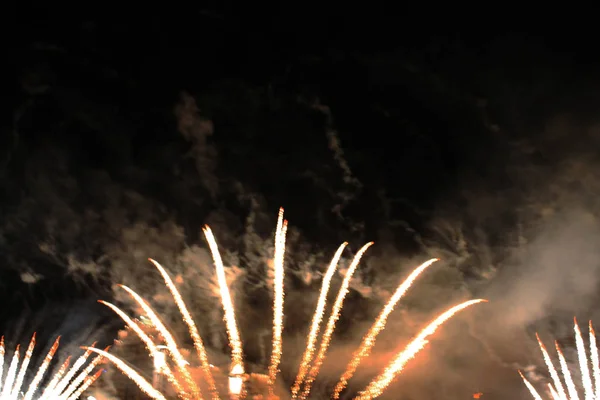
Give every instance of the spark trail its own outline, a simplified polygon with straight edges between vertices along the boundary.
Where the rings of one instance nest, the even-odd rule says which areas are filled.
[[[110,361],[118,368],[139,387],[142,391],[153,399],[158,400],[166,400],[165,396],[157,390],[134,370],[121,360],[118,358],[108,353],[98,349],[94,348],[88,349],[106,358]]]
[[[576,319],[574,319],[574,327],[578,357],[584,390],[585,396],[585,400],[594,400],[594,393],[593,386],[588,367],[589,361],[586,354],[584,341]]]
[[[339,247],[324,275],[320,293],[312,320],[305,350],[291,393],[292,398],[300,397],[306,400],[323,363],[353,275],[364,253],[374,243],[370,242],[362,247],[355,255],[343,279],[319,345],[319,349],[313,360],[330,284],[346,243]],[[284,304],[284,262],[287,222],[283,218],[283,209],[280,209],[275,237],[275,247],[273,259],[274,274],[273,325],[273,347],[267,375],[269,398],[279,399],[275,389],[275,382],[281,360]],[[225,275],[225,268],[215,239],[209,227],[205,225],[204,232],[214,261],[231,353],[231,372],[236,380],[245,375],[242,344],[236,321],[234,308]],[[359,395],[358,399],[370,399],[377,396],[400,374],[404,367],[427,343],[427,338],[435,333],[436,329],[460,311],[483,300],[479,299],[465,302],[454,307],[439,316],[419,334],[375,380]],[[151,307],[136,293],[128,287],[121,285],[143,309],[150,322],[159,332],[169,349],[170,355],[184,379],[180,381],[166,366],[165,372],[178,396],[184,399],[202,399],[201,394],[188,369],[189,365],[184,359],[172,335]],[[376,337],[384,328],[388,317],[396,304],[418,276],[436,260],[432,259],[421,265],[400,285],[375,322],[341,380],[343,386],[339,387],[333,398],[338,396],[358,366],[361,359],[368,357]],[[210,385],[210,376],[201,339],[194,322],[178,290],[165,270],[156,261],[151,260],[161,274],[188,327],[204,371],[204,377]],[[99,349],[87,349],[105,357],[140,387],[142,391],[153,399],[159,400],[166,399],[166,395],[158,391],[144,378],[122,360]],[[140,326],[114,305],[102,302],[118,314],[145,344],[151,355],[156,351],[158,344],[142,330]],[[213,399],[217,399],[222,388],[216,387],[212,393]],[[245,394],[229,392],[229,396],[236,399]]]
[[[568,398],[557,371],[553,364],[549,354],[545,346],[541,340],[538,334],[536,332],[536,337],[541,350],[543,355],[544,360],[549,371],[558,395],[560,399],[565,400]]]
[[[461,303],[451,308],[439,316],[417,335],[406,347],[403,351],[399,353],[389,366],[377,377],[370,383],[364,391],[360,392],[357,399],[364,400],[372,399],[381,395],[386,387],[396,378],[410,360],[415,357],[418,352],[423,349],[428,342],[427,338],[436,332],[439,327],[451,318],[457,313],[475,304],[487,301],[482,299],[476,299]]]
[[[271,362],[269,368],[269,393],[273,397],[276,377],[281,359],[282,351],[283,310],[284,304],[284,261],[287,226],[287,221],[283,220],[284,209],[280,208],[275,238],[275,246],[273,264],[274,262],[274,302],[273,339],[271,357]]]
[[[194,321],[185,304],[177,288],[168,274],[160,264],[153,259],[149,259],[160,272],[167,286],[183,317],[184,322],[187,326],[199,359],[200,360],[203,372],[211,393],[213,400],[218,400],[219,396],[210,367],[207,354],[204,345]],[[170,381],[175,378],[170,374],[169,379]],[[153,354],[156,349],[154,349]]]
[[[347,384],[349,380],[353,375],[363,359],[369,356],[372,349],[375,344],[377,335],[384,329],[389,315],[394,309],[395,306],[408,290],[419,276],[430,266],[438,260],[434,258],[422,264],[418,267],[401,283],[376,320],[363,340],[358,350],[354,353],[352,358],[340,380],[334,389],[333,398],[338,399],[340,394]]]
[[[200,390],[193,379],[187,367],[187,362],[181,353],[173,336],[153,310],[136,292],[126,286],[121,285],[143,309],[149,319],[160,333],[164,339],[167,347],[170,353],[176,362],[177,368],[184,378],[186,384],[196,398],[202,398]]]
[[[600,392],[600,369],[596,336],[591,321],[589,323],[589,348],[590,354],[588,358],[583,337],[583,336],[576,319],[574,319],[574,333],[579,367],[581,374],[581,387],[585,400],[598,400]],[[537,334],[536,335],[537,339],[552,380],[552,384],[547,385],[548,392],[553,400],[579,400],[579,391],[571,373],[567,362],[558,342],[555,342],[555,346],[563,379],[562,380],[552,361],[550,356],[545,346]],[[521,372],[518,371],[531,395],[536,399],[543,399],[540,394]],[[592,367],[591,372],[589,366],[591,362]],[[564,388],[566,385],[566,392]]]
[[[62,365],[45,387],[39,387],[58,349],[60,337],[56,339],[41,363],[27,387],[22,386],[31,372],[29,368],[36,344],[36,336],[34,332],[21,362],[20,346],[17,345],[5,377],[2,376],[5,352],[4,337],[0,341],[0,374],[1,400],[32,400],[37,393],[42,392],[37,398],[41,399],[62,400],[76,400],[95,379],[90,380],[92,371],[103,358],[97,357],[82,370],[90,354],[89,352],[80,357],[67,374],[63,376],[69,364],[70,356]],[[84,379],[88,379],[89,384],[85,386]],[[94,376],[99,375],[100,369]]]
[[[210,228],[206,225],[204,229],[205,236],[207,240],[215,263],[216,271],[225,317],[226,326],[229,339],[229,343],[232,350],[232,366],[241,366],[243,371],[243,355],[242,344],[237,326],[234,309],[226,279],[223,262],[214,236]]]
[[[292,398],[296,398],[301,385],[303,382],[313,357],[315,349],[315,345],[320,329],[326,303],[327,294],[329,291],[330,283],[337,266],[342,253],[347,245],[346,241],[337,250],[329,266],[323,279],[321,288],[316,308],[314,313],[306,346],[295,382],[291,390]]]
[[[346,296],[351,279],[363,255],[374,242],[370,242],[363,246],[355,256],[349,267],[343,280],[336,299],[332,309],[331,314],[326,326],[326,329],[321,340],[319,351],[315,357],[315,361],[308,374],[304,389],[300,398],[306,400],[323,363],[338,319]]]

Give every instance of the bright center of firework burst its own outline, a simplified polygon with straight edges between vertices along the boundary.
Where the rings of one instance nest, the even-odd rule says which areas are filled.
[[[166,365],[166,354],[161,350],[157,349],[154,353],[154,368],[156,372],[161,372],[165,369]]]
[[[230,394],[237,395],[241,395],[243,387],[243,382],[244,378],[243,377],[244,369],[242,365],[236,363],[231,370],[229,378],[229,390]]]
[[[307,399],[322,366],[353,275],[363,255],[372,243],[365,245],[355,256],[345,273],[317,352],[315,347],[323,318],[329,286],[346,243],[344,243],[335,254],[325,274],[308,336],[306,349],[301,361],[297,377],[291,389],[292,398]],[[232,355],[231,370],[228,379],[228,395],[234,398],[242,397],[245,375],[242,346],[222,261],[216,241],[209,227],[205,227],[204,232],[213,257]],[[284,262],[287,222],[283,218],[283,209],[280,209],[275,236],[275,247],[273,259],[274,298],[273,347],[268,373],[268,396],[275,399],[275,384],[282,353],[283,310],[284,304]],[[148,323],[155,327],[164,339],[175,368],[171,369],[166,359],[160,361],[160,367],[177,394],[182,399],[202,399],[201,389],[191,377],[189,367],[172,335],[149,305],[136,293],[128,287],[122,286],[146,313]],[[416,336],[370,384],[358,395],[358,399],[372,399],[380,395],[391,382],[401,373],[405,366],[428,342],[428,338],[443,324],[459,312],[483,300],[479,299],[464,302],[451,308],[436,318]],[[368,357],[378,335],[385,327],[388,316],[413,283],[437,259],[432,259],[419,266],[399,286],[382,311],[356,351],[334,390],[333,398],[337,399],[364,358]],[[202,340],[195,324],[177,288],[163,267],[154,260],[150,260],[160,272],[180,311],[187,326],[203,370],[204,377],[213,400],[220,399],[220,394],[215,382]],[[142,391],[154,399],[165,399],[165,395],[120,359],[100,350],[92,348],[88,350],[103,355],[140,387]],[[151,355],[156,355],[159,347],[144,331],[137,322],[130,318],[122,311],[110,303],[102,302],[118,314],[145,344]]]

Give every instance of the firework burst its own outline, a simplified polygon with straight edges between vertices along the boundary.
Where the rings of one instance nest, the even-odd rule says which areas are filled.
[[[345,275],[328,319],[318,349],[316,345],[324,315],[330,283],[346,244],[344,242],[335,254],[325,274],[308,336],[306,349],[302,357],[298,373],[289,394],[293,398],[307,399],[323,364],[353,276],[363,255],[373,243],[366,243],[354,257]],[[242,343],[238,329],[233,305],[225,277],[225,270],[216,241],[210,229],[207,225],[204,230],[214,261],[231,353],[228,396],[235,399],[244,397],[244,380],[245,374]],[[275,238],[274,263],[273,330],[273,345],[268,374],[259,380],[265,380],[269,399],[277,399],[274,389],[282,353],[282,342],[284,299],[284,261],[287,221],[283,219],[283,209],[280,209]],[[185,399],[203,399],[200,386],[192,379],[189,367],[172,335],[149,305],[136,293],[126,286],[122,286],[143,310],[149,320],[161,337],[175,366],[172,370],[166,362],[160,363],[160,373],[166,377],[179,397]],[[427,338],[436,332],[439,327],[459,312],[484,300],[478,299],[461,303],[451,308],[436,318],[412,340],[372,382],[356,398],[365,400],[378,397],[395,378],[401,373],[405,366],[428,342]],[[417,267],[399,286],[382,311],[356,351],[331,396],[337,400],[363,359],[369,356],[378,334],[384,329],[388,317],[398,302],[418,277],[437,260],[432,259]],[[204,346],[194,322],[177,288],[162,266],[154,260],[150,260],[160,272],[187,325],[200,361],[205,380],[213,400],[220,399],[220,394],[211,371]],[[151,398],[161,400],[167,397],[122,360],[101,350],[88,347],[88,351],[94,352],[105,357],[134,382]],[[146,334],[137,321],[130,318],[121,310],[109,303],[101,302],[116,312],[144,343],[151,357],[156,357],[159,344]]]
[[[589,358],[586,350],[584,340],[576,319],[574,319],[574,328],[575,340],[581,378],[581,390],[583,393],[583,399],[588,400],[600,399],[600,370],[598,349],[596,343],[596,337],[591,320],[589,323]],[[537,334],[536,337],[551,378],[552,383],[548,383],[546,388],[550,398],[554,400],[580,400],[580,393],[574,380],[564,355],[558,343],[554,342],[560,366],[560,371],[564,380],[564,385],[556,368],[545,346]],[[539,400],[543,398],[534,386],[527,379],[519,370],[520,375],[533,398]],[[592,367],[590,372],[590,363]]]
[[[29,372],[28,368],[36,343],[36,337],[34,333],[21,361],[20,345],[17,345],[5,376],[4,371],[5,346],[3,336],[0,340],[0,400],[15,400],[19,399],[28,400],[76,400],[101,374],[101,369],[92,375],[92,372],[102,360],[102,356],[97,356],[88,363],[88,359],[92,352],[88,350],[71,365],[71,357],[68,357],[44,387],[40,386],[59,346],[60,338],[57,338],[26,388],[23,384]]]

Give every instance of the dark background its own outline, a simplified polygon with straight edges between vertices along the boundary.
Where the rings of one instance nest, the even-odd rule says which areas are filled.
[[[0,129],[0,254],[2,298],[1,330],[13,341],[25,340],[35,328],[47,341],[60,332],[78,345],[92,337],[110,344],[120,324],[94,300],[115,297],[113,283],[131,283],[151,268],[142,260],[152,256],[176,272],[184,247],[205,245],[199,228],[210,223],[220,243],[242,267],[258,257],[247,239],[269,241],[278,207],[283,206],[296,235],[290,253],[290,269],[297,272],[312,253],[323,263],[341,242],[347,239],[353,252],[366,241],[375,240],[371,263],[359,275],[363,285],[385,289],[430,255],[443,257],[442,278],[431,278],[406,306],[390,337],[414,334],[405,319],[426,320],[457,297],[485,296],[492,300],[486,312],[474,312],[459,323],[402,380],[403,398],[466,398],[481,390],[487,398],[528,398],[515,370],[539,361],[532,333],[537,329],[551,337],[568,337],[572,315],[595,316],[598,229],[599,79],[594,26],[542,17],[520,29],[488,9],[487,14],[443,18],[445,10],[391,11],[384,7],[249,6],[149,6],[128,10],[33,9],[6,14]],[[347,303],[349,310],[340,322],[341,341],[359,338],[385,299],[354,291]],[[270,310],[253,291],[245,307]],[[300,295],[308,288],[292,280],[288,296]],[[291,336],[305,327],[288,314]]]

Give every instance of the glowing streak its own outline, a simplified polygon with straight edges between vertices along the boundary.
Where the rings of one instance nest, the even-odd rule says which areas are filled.
[[[90,377],[91,379],[90,374],[95,367],[103,360],[103,356],[96,356],[92,361],[67,387],[65,391],[60,395],[60,400],[71,399],[73,392],[77,393],[78,392],[81,394],[85,389],[81,390],[82,386],[83,388]],[[95,374],[100,377],[102,370],[100,370]],[[110,345],[103,350],[107,352],[110,347]],[[96,377],[90,382],[93,382],[98,378]],[[92,352],[89,349],[85,352]],[[81,387],[80,386],[83,383]]]
[[[234,309],[226,279],[224,267],[219,250],[211,229],[206,225],[203,230],[211,251],[215,265],[217,277],[221,295],[222,305],[224,310],[226,327],[232,352],[232,365],[239,365],[243,367],[243,359],[242,344],[236,322]]]
[[[403,351],[399,353],[389,366],[377,377],[370,383],[364,391],[360,392],[357,398],[363,400],[376,398],[381,395],[384,390],[398,375],[403,370],[405,366],[428,342],[427,338],[431,335],[435,333],[440,326],[460,311],[475,304],[487,301],[482,299],[477,299],[464,302],[451,308],[439,316],[417,335],[406,347]]]
[[[335,325],[339,317],[345,297],[348,292],[349,283],[363,255],[370,246],[373,245],[373,241],[363,246],[355,256],[342,282],[342,284],[335,302],[333,306],[332,311],[322,338],[319,350],[315,359],[314,363],[309,372],[306,380],[304,389],[302,393],[301,399],[306,399],[319,372],[322,365],[335,328]]]
[[[434,258],[427,261],[418,267],[400,284],[364,338],[358,350],[354,353],[352,358],[341,378],[334,390],[333,399],[338,399],[341,392],[344,389],[363,359],[369,356],[372,349],[375,344],[377,336],[385,327],[388,316],[393,311],[395,306],[408,290],[419,276],[431,265],[438,260]]]
[[[293,400],[297,397],[300,386],[303,382],[313,357],[315,349],[315,345],[319,332],[326,303],[327,295],[329,291],[330,283],[337,266],[342,253],[348,242],[344,242],[338,249],[334,255],[323,279],[316,308],[313,316],[310,330],[306,346],[295,382],[291,390]]]
[[[553,384],[548,383],[547,385],[549,392],[550,392],[553,399],[554,400],[562,400],[561,398],[552,385]]]
[[[92,351],[106,358],[110,361],[123,373],[139,387],[142,391],[153,399],[158,400],[166,400],[166,398],[157,390],[152,387],[153,386],[134,370],[118,358],[104,351],[94,348],[88,348]]]
[[[124,321],[140,338],[144,343],[148,351],[152,354],[156,351],[156,346],[147,334],[141,329],[139,325],[135,322],[121,310],[116,306],[111,303],[101,300],[98,301],[98,302],[108,307],[124,320]]]
[[[17,345],[9,367],[3,389],[0,399],[5,400],[9,396],[11,392],[12,386],[14,382],[20,356],[19,354],[20,346],[21,345]]]
[[[195,398],[201,398],[202,396],[198,387],[191,376],[187,368],[187,362],[182,355],[172,335],[159,318],[154,311],[136,292],[124,285],[119,285],[129,293],[132,297],[142,308],[151,322],[161,334],[165,341],[167,348],[174,359],[178,369],[183,376],[187,385],[192,391]]]
[[[69,356],[54,375],[49,384],[48,384],[41,397],[42,400],[44,399],[48,399],[48,398],[51,392],[52,393],[54,388],[64,374],[70,363],[71,357]],[[55,399],[50,399],[53,400]]]
[[[204,232],[214,260],[229,341],[232,352],[232,359],[230,375],[230,395],[237,398],[243,391],[243,377],[244,373],[242,345],[236,323],[234,310],[226,280],[224,266],[215,240],[210,228],[206,225]],[[409,360],[413,358],[427,343],[427,337],[432,334],[445,322],[462,309],[485,300],[472,300],[456,306],[439,316],[416,337],[384,372],[370,384],[365,392],[361,392],[360,397],[370,399],[379,394],[398,374]],[[277,367],[281,360],[281,332],[283,328],[283,259],[285,248],[285,234],[287,230],[287,221],[283,221],[283,209],[280,213],[275,241],[275,254],[273,264],[275,270],[274,289],[274,339],[272,357],[267,381],[271,386],[275,381]],[[302,393],[302,398],[306,398],[323,362],[352,277],[363,254],[372,243],[368,243],[356,254],[345,275],[330,316],[313,366],[309,370],[305,389]],[[314,348],[323,316],[329,285],[342,252],[346,244],[344,243],[338,250],[323,280],[318,304],[313,319],[306,349],[297,379],[298,387],[301,383],[314,353]],[[181,354],[172,336],[148,304],[132,290],[121,285],[144,310],[148,318],[164,339],[182,374],[190,376],[186,368],[187,363]],[[154,399],[166,399],[163,395],[135,371],[120,359],[92,347],[91,351],[104,356],[140,387],[142,391]],[[151,352],[157,347],[141,328],[120,310],[109,303],[103,303],[115,311],[139,336]],[[395,301],[390,301],[381,314],[387,316],[391,311]],[[163,275],[168,286],[171,281],[160,265],[154,262]],[[170,289],[174,298],[178,303],[178,291]],[[185,305],[180,308],[185,317],[187,310]],[[186,394],[176,386],[179,396]],[[385,318],[377,318],[385,325]],[[193,381],[187,384],[192,387]],[[381,326],[376,321],[375,326]],[[73,400],[71,395],[67,400]]]
[[[2,379],[4,363],[5,349],[4,342],[4,338],[3,335],[0,339],[0,389],[2,389]]]
[[[570,400],[579,400],[579,398],[576,387],[572,378],[568,365],[564,356],[557,342],[555,342],[555,346],[558,354],[559,360],[561,367],[561,371],[564,377],[568,392]]]
[[[102,370],[98,370],[94,375],[90,376],[86,376],[84,381],[80,388],[67,399],[69,400],[75,400],[79,398],[83,392],[89,388],[100,376],[102,374]]]
[[[283,308],[284,306],[284,262],[287,226],[287,222],[283,218],[284,210],[280,207],[277,226],[275,237],[274,254],[273,262],[274,266],[274,303],[273,308],[274,312],[273,325],[273,333],[271,359],[268,371],[269,377],[269,384],[268,388],[270,396],[274,396],[274,388],[276,377],[281,359],[282,353]]]
[[[121,310],[113,304],[101,300],[98,302],[112,309],[118,316],[122,318],[127,325],[135,332],[145,345],[150,354],[155,354],[157,348],[150,337],[144,332],[142,328]],[[167,376],[168,381],[174,386],[179,396],[183,397],[185,399],[190,398],[190,394],[184,389],[173,373],[167,363],[163,368],[163,374]]]
[[[77,360],[70,369],[63,379],[59,382],[50,397],[58,397],[62,393],[63,393],[65,389],[69,383],[75,375],[83,366],[85,364],[91,353],[88,349],[82,356],[77,359]],[[95,346],[97,342],[94,342],[91,346]]]
[[[32,355],[35,346],[36,340],[35,341],[36,334],[34,333],[27,349],[20,369],[11,393],[9,397],[16,399],[19,393]]]
[[[561,400],[567,400],[566,392],[558,374],[555,368],[547,350],[545,346],[541,340],[538,334],[536,332],[536,337],[541,350],[542,351],[543,357],[549,371],[555,387],[559,396]]]
[[[542,400],[542,398],[535,388],[533,386],[524,376],[521,372],[522,371],[518,371],[518,372],[525,384],[532,396],[536,400]]]
[[[60,340],[59,336],[55,341],[51,348],[44,359],[32,381],[23,399],[24,400],[31,400],[36,390],[52,360],[52,359],[58,348]]]
[[[155,266],[158,269],[171,293],[173,298],[179,309],[187,326],[203,370],[204,376],[208,384],[213,400],[219,400],[219,395],[211,372],[207,354],[204,345],[194,321],[185,304],[177,288],[168,274],[160,264],[153,259],[149,259]]]
[[[600,372],[599,357],[595,332],[590,320],[589,325],[590,357],[587,355],[583,336],[577,322],[576,318],[574,318],[574,326],[575,340],[579,366],[585,400],[600,400]],[[554,385],[550,384],[548,386],[550,395],[556,400],[579,400],[579,395],[578,390],[574,382],[568,365],[559,345],[555,341],[555,345],[560,364],[560,368],[566,384],[568,395],[565,392],[563,385],[546,349],[542,343],[538,335],[536,334],[537,339],[543,354],[545,362],[552,378]],[[592,365],[591,372],[589,366],[590,361]]]
[[[593,376],[594,374],[595,393],[596,399],[600,399],[600,362],[597,345],[595,332],[592,325],[592,321],[589,321],[589,331],[590,349],[592,366]]]
[[[575,333],[576,345],[578,357],[582,378],[582,384],[583,382],[585,400],[594,400],[594,392],[588,364],[588,360],[586,352],[585,347],[584,341],[576,319],[574,319],[574,329]]]

